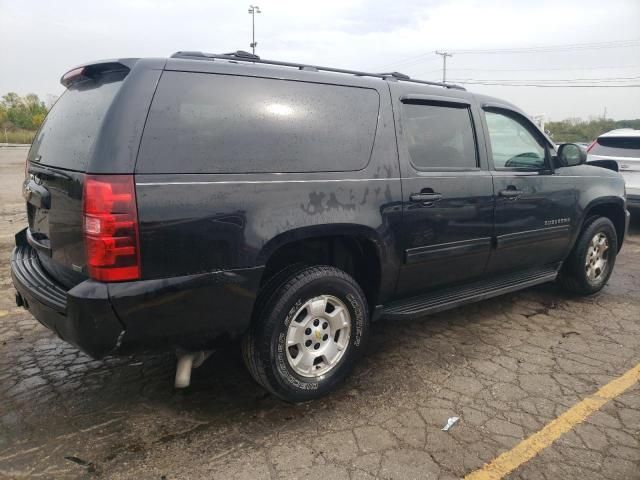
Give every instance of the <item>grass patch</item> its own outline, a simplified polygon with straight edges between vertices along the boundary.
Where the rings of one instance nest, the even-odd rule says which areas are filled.
[[[4,129],[0,129],[0,143],[19,144],[31,144],[37,131],[28,130],[24,129],[8,129],[5,131]]]

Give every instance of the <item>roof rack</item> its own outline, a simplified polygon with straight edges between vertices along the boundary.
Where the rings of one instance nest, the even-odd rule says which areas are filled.
[[[293,67],[300,70],[311,71],[321,71],[348,74],[359,76],[380,78],[386,80],[397,80],[461,90],[466,90],[464,87],[453,84],[413,79],[407,75],[397,72],[374,73],[343,69],[289,62],[262,59],[257,55],[244,51],[240,51],[222,54],[213,54],[196,51],[179,51],[170,56],[173,58],[191,59],[208,60],[213,60],[217,59],[233,61],[240,61],[270,65]]]

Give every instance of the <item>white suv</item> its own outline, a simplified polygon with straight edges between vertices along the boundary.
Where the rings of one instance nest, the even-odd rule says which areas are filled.
[[[628,205],[631,207],[640,208],[640,130],[628,128],[623,128],[610,131],[600,136],[596,141],[592,143],[588,150],[588,161],[599,160],[614,160],[618,163],[619,169],[625,180]]]

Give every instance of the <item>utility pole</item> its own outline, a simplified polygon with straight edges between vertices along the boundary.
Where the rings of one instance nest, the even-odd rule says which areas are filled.
[[[441,55],[443,59],[443,78],[442,83],[446,83],[446,58],[448,57],[452,57],[452,54],[447,52],[441,51],[443,52],[437,51],[434,52],[438,55]]]
[[[250,5],[248,11],[248,13],[252,15],[252,43],[251,41],[250,46],[252,48],[252,52],[255,56],[255,49],[257,45],[257,43],[255,40],[255,14],[257,14],[261,13],[259,6],[255,5]]]

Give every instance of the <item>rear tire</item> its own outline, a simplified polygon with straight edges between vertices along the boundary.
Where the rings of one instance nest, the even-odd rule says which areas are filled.
[[[558,277],[558,282],[567,290],[582,295],[591,295],[601,290],[607,282],[614,268],[617,252],[617,235],[614,225],[607,217],[590,217],[586,221],[581,234],[569,256],[565,261]]]
[[[253,378],[266,389],[285,401],[298,402],[313,400],[328,393],[349,374],[364,349],[369,329],[369,317],[367,304],[364,294],[355,280],[343,271],[331,266],[297,267],[281,275],[277,280],[268,282],[269,288],[263,289],[258,298],[252,324],[242,343],[243,358]]]

